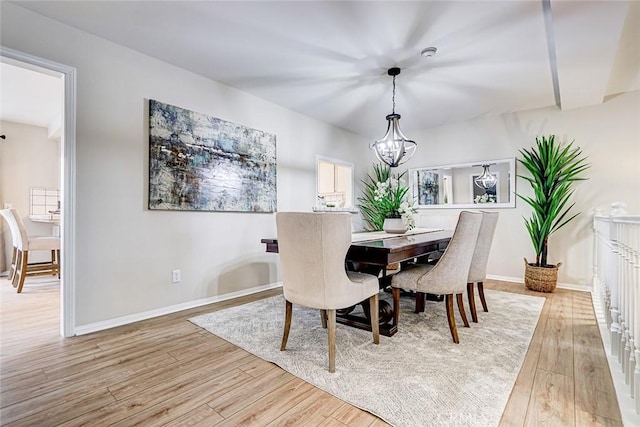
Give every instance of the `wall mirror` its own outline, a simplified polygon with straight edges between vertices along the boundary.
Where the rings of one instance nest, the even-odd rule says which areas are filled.
[[[316,157],[316,182],[317,186],[315,210],[354,210],[354,164],[349,162],[318,155]]]
[[[506,159],[488,160],[466,163],[423,167],[410,169],[410,186],[414,203],[419,208],[494,208],[515,207],[515,157]],[[486,179],[487,175],[482,176],[485,169],[496,180]]]

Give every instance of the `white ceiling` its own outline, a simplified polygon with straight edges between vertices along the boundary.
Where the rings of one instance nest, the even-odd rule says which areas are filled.
[[[424,1],[420,2],[374,1],[335,2],[331,1],[243,1],[239,2],[203,1],[31,1],[14,3],[33,11],[323,121],[372,139],[383,135],[386,124],[384,117],[391,112],[391,79],[385,72],[394,65],[404,69],[397,79],[397,108],[404,133],[411,137],[411,131],[487,115],[537,108],[558,104],[566,109],[602,103],[606,95],[640,89],[640,2],[610,1],[521,0],[517,1]],[[431,45],[439,50],[432,59],[420,58],[420,50]]]

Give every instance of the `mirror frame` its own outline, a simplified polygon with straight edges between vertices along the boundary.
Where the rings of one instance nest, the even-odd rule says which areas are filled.
[[[516,204],[516,193],[515,189],[516,181],[515,158],[508,158],[477,161],[465,163],[451,164],[421,167],[409,169],[409,182],[412,198],[417,209],[466,209],[471,208],[475,209],[482,208],[515,208]],[[442,169],[465,168],[473,167],[489,163],[508,163],[509,167],[509,175],[508,179],[509,191],[509,201],[498,203],[483,203],[479,204],[473,203],[462,203],[454,204],[454,203],[427,205],[422,205],[418,203],[417,186],[415,175],[417,171],[429,171]]]

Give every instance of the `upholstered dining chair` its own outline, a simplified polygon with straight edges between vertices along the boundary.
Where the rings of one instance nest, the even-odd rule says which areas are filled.
[[[446,249],[435,265],[425,264],[410,265],[403,271],[394,275],[391,281],[394,304],[394,324],[398,325],[400,306],[400,289],[411,290],[419,294],[427,293],[445,295],[446,310],[448,322],[453,341],[459,344],[459,339],[453,309],[453,296],[456,295],[459,311],[465,326],[469,326],[464,309],[462,294],[466,288],[469,270],[482,220],[482,213],[464,211],[460,213],[454,233]]]
[[[4,217],[10,228],[13,241],[12,265],[10,269],[10,276],[13,286],[17,288],[17,292],[21,294],[26,276],[55,275],[59,275],[60,249],[60,238],[52,236],[29,236],[22,220],[16,209],[10,208],[8,209],[0,210],[0,214]],[[35,251],[50,251],[51,255],[51,261],[33,263],[29,263],[29,253]]]
[[[489,312],[484,294],[483,283],[486,278],[486,272],[489,255],[499,216],[499,212],[486,212],[482,211],[482,221],[475,248],[469,271],[469,275],[467,281],[467,293],[473,322],[477,323],[478,319],[475,302],[474,289],[474,283],[477,283],[478,292],[484,312]]]
[[[329,372],[335,372],[336,319],[336,310],[350,307],[368,299],[369,301],[371,325],[374,343],[379,344],[378,304],[379,284],[376,276],[362,273],[350,272],[345,271],[345,258],[351,243],[351,213],[322,213],[278,212],[276,216],[277,234],[284,294],[285,300],[285,319],[281,351],[285,351],[292,319],[292,304],[319,309],[323,328],[328,326]]]

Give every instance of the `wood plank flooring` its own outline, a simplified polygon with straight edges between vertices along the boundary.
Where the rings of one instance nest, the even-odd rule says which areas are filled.
[[[0,424],[10,426],[100,426],[104,425],[187,426],[193,425],[256,426],[382,426],[387,424],[374,416],[339,400],[275,366],[236,347],[188,322],[189,317],[281,293],[276,290],[185,311],[83,336],[65,339],[59,335],[59,298],[58,283],[29,278],[22,294],[17,294],[7,280],[0,279]],[[542,296],[547,298],[524,363],[502,417],[501,426],[622,426],[621,419],[589,293],[558,289],[550,295],[528,292],[522,284],[488,281],[484,288]]]

